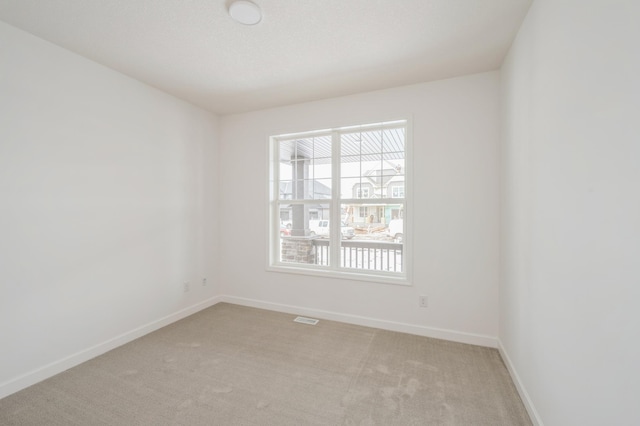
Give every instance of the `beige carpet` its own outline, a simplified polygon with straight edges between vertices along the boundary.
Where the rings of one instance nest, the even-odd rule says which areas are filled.
[[[0,425],[385,425],[531,425],[526,412],[498,352],[492,349],[322,320],[315,326],[293,323],[295,316],[228,304],[219,304],[6,398],[0,400]]]

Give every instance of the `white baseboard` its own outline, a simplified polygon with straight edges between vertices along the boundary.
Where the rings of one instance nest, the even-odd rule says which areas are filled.
[[[507,368],[529,415],[534,426],[544,426],[540,417],[532,402],[530,397],[523,384],[501,341],[498,338],[498,350]]]
[[[219,301],[240,305],[258,308],[285,313],[315,317],[315,318],[342,322],[352,324],[417,335],[470,344],[494,348],[497,348],[497,338],[489,336],[416,325],[360,316],[302,307],[275,303],[226,295],[221,295]]]
[[[317,318],[382,329],[470,344],[494,348],[498,348],[498,340],[494,337],[483,335],[416,325],[328,311],[230,296],[216,296],[186,308],[81,351],[0,384],[0,399],[12,394],[73,367],[161,328],[220,302],[226,302],[234,304],[299,315],[311,316]],[[520,393],[521,385],[505,360]],[[506,356],[501,348],[501,353],[506,360]],[[530,406],[525,402],[528,411]]]
[[[0,399],[12,394],[82,363],[163,327],[193,314],[201,310],[214,305],[222,300],[218,297],[213,297],[142,326],[76,353],[0,384]]]

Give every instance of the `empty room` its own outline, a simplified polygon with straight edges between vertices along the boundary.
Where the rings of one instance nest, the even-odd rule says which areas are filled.
[[[640,260],[640,3],[636,0],[0,0],[0,425],[517,425],[582,426],[640,424],[640,341]]]

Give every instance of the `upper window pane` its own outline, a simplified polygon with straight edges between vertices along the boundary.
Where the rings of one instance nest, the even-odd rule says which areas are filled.
[[[302,200],[327,199],[331,197],[331,179],[332,175],[331,156],[331,139],[330,135],[301,138],[295,138],[279,141],[279,164],[280,186],[279,196],[281,200]]]
[[[404,127],[396,127],[398,128],[387,129],[383,130],[382,139],[383,152],[388,153],[401,153],[404,158],[405,146],[406,131]]]
[[[392,198],[390,185],[400,182],[404,185],[405,163],[405,127],[394,127],[359,131],[352,131],[341,134],[340,142],[341,146],[340,166],[341,174],[341,199],[359,199]],[[396,190],[396,198],[401,198]]]

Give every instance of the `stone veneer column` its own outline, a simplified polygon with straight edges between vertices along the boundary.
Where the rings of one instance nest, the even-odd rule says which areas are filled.
[[[316,251],[313,243],[314,237],[297,237],[293,236],[281,239],[282,249],[282,262],[300,263],[309,264],[316,264],[315,259]]]

